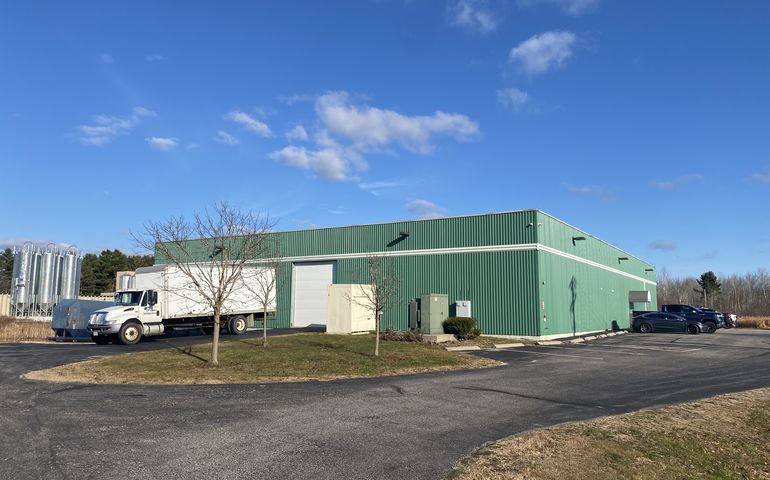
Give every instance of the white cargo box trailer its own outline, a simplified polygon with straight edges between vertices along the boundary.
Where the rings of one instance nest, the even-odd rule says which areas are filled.
[[[116,337],[124,344],[138,343],[142,336],[161,335],[175,328],[200,327],[209,332],[213,331],[214,324],[213,307],[199,291],[190,275],[176,265],[157,265],[137,269],[134,278],[133,289],[116,292],[116,305],[99,310],[90,317],[88,329],[96,343],[106,343]],[[247,328],[247,317],[263,310],[257,294],[260,277],[275,275],[273,270],[255,265],[244,265],[241,274],[235,281],[232,289],[224,303],[221,311],[220,325],[226,327],[231,334],[243,334]],[[219,266],[214,264],[202,264],[189,267],[196,281],[202,285],[215,285],[221,271]],[[267,311],[275,311],[274,301]]]

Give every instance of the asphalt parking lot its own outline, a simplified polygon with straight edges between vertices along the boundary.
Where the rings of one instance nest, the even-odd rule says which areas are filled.
[[[770,386],[770,331],[746,330],[721,330],[714,335],[630,334],[582,344],[528,347],[476,353],[506,362],[505,366],[491,369],[372,379],[263,385],[144,386],[140,385],[97,386],[50,384],[21,380],[18,376],[26,371],[128,350],[120,346],[72,345],[0,345],[0,478],[304,478],[442,478],[457,459],[482,443],[534,428],[670,403],[687,401],[722,393]],[[177,346],[203,339],[181,337],[167,341]],[[167,346],[159,342],[141,344],[142,349]]]

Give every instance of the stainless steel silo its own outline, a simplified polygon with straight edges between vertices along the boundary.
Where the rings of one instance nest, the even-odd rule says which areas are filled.
[[[61,284],[61,299],[68,299],[77,298],[80,278],[80,268],[82,260],[79,256],[79,251],[73,247],[64,253],[62,265]]]
[[[58,303],[61,297],[61,275],[63,259],[63,256],[61,251],[57,249],[54,251],[53,262],[53,273],[52,294],[53,298],[52,302],[55,304]]]
[[[30,316],[31,315],[37,314],[39,303],[40,271],[42,252],[36,247],[32,252],[30,258],[30,274],[28,282],[27,295],[27,303]]]
[[[41,255],[38,286],[38,295],[37,302],[42,313],[49,312],[54,302],[55,282],[54,276],[55,264],[55,254],[53,244],[49,244]]]
[[[32,245],[28,243],[15,253],[14,262],[12,284],[12,297],[11,301],[16,310],[23,309],[28,301],[28,280],[31,273],[30,268],[32,252]]]

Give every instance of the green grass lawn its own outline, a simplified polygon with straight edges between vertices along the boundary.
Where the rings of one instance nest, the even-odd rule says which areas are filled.
[[[499,364],[487,359],[447,351],[441,346],[416,343],[382,341],[380,345],[380,357],[373,357],[374,336],[370,335],[352,336],[317,334],[299,334],[295,335],[270,337],[268,348],[261,347],[261,339],[232,340],[220,342],[219,366],[209,364],[211,344],[149,352],[132,353],[56,367],[27,374],[26,378],[53,381],[83,383],[161,383],[184,384],[211,383],[260,383],[284,381],[315,380],[389,375],[492,366]]]

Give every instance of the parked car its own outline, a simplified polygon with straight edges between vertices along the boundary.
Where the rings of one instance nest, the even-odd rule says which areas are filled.
[[[664,332],[674,332],[694,334],[703,333],[713,333],[713,330],[707,325],[695,320],[689,320],[683,316],[664,312],[648,312],[635,316],[632,321],[632,329],[641,333]]]
[[[719,328],[725,328],[725,323],[724,318],[721,313],[713,311],[704,311],[691,305],[683,304],[665,304],[661,306],[661,311],[664,312],[682,316],[690,320],[702,323],[710,329],[709,333],[713,333]]]

